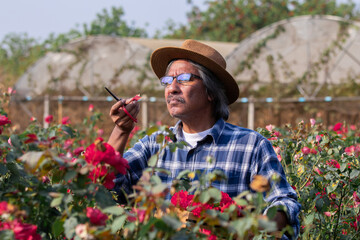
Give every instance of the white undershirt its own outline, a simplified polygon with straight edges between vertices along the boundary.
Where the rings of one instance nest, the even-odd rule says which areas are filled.
[[[182,132],[185,140],[193,149],[197,144],[197,142],[201,140],[209,133],[211,129],[208,129],[202,132],[196,133],[187,133],[183,130]]]

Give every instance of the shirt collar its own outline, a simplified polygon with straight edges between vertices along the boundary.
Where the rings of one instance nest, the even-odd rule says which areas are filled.
[[[219,119],[213,126],[207,136],[213,137],[212,138],[215,143],[217,143],[225,126],[225,122],[223,119]],[[175,135],[176,140],[174,141],[184,141],[184,139],[181,133],[182,131],[182,123],[180,119],[175,125],[175,126],[171,128],[171,129]]]

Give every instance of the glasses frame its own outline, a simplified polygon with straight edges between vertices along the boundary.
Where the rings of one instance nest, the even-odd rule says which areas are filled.
[[[162,86],[168,86],[172,84],[175,78],[176,78],[177,83],[182,84],[187,83],[194,80],[193,79],[193,78],[197,78],[201,80],[203,79],[199,76],[191,73],[182,73],[176,76],[164,76],[160,78],[160,82]],[[189,80],[178,80],[179,76],[181,76],[182,75],[190,75],[190,76]],[[162,80],[166,78],[172,78],[172,79],[170,83],[166,83]]]

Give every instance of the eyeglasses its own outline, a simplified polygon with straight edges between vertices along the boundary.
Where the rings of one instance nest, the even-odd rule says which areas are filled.
[[[161,84],[163,86],[167,86],[171,84],[176,77],[176,81],[180,84],[185,84],[193,80],[192,79],[192,78],[196,78],[201,79],[201,77],[193,74],[191,73],[183,73],[176,76],[165,76],[160,78]]]

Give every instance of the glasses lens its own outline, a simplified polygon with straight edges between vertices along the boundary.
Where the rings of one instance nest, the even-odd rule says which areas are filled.
[[[166,86],[172,83],[173,79],[173,77],[169,76],[165,76],[160,79],[161,81],[161,85]]]
[[[189,73],[185,73],[178,75],[176,79],[181,83],[190,81],[191,77],[191,74]]]

